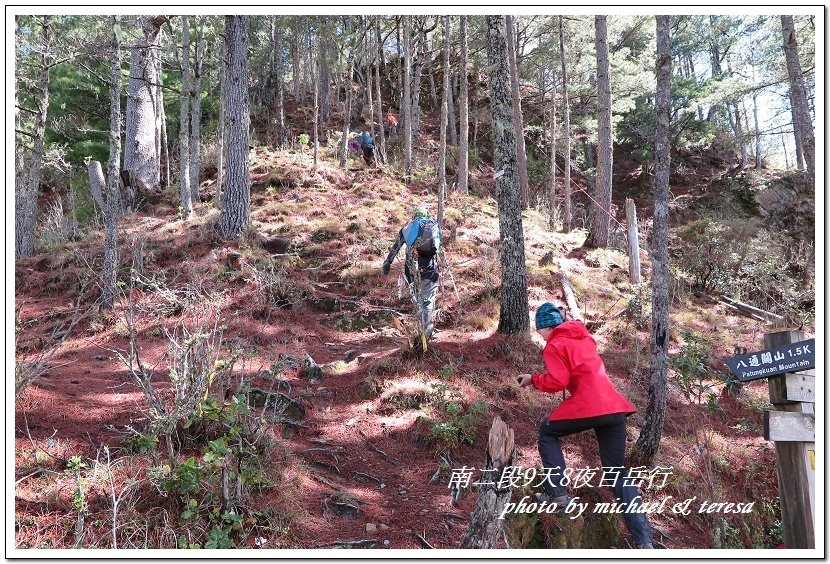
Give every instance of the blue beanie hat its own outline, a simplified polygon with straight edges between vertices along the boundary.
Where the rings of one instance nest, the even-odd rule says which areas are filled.
[[[535,324],[537,330],[548,327],[553,328],[563,323],[564,321],[562,313],[556,306],[549,302],[546,302],[540,306],[535,315]]]

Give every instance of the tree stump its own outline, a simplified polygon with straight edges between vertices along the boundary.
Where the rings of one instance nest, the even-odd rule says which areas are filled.
[[[497,415],[490,429],[485,470],[477,501],[471,516],[470,525],[461,542],[461,548],[477,548],[490,549],[495,548],[498,541],[502,536],[503,521],[498,518],[511,498],[512,492],[511,488],[498,489],[497,486],[505,467],[515,465],[516,452],[513,432]]]

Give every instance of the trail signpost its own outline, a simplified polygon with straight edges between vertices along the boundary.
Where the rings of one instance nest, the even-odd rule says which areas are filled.
[[[725,360],[726,364],[741,382],[745,382],[768,377],[780,374],[789,373],[813,369],[815,365],[815,339],[810,339],[787,344],[766,350],[730,357]]]
[[[800,330],[764,334],[764,345],[767,350],[729,357],[725,362],[740,381],[745,382],[768,377],[770,400],[774,410],[764,411],[764,437],[775,445],[781,511],[785,547],[790,548],[815,548],[815,372],[815,339],[805,340]]]

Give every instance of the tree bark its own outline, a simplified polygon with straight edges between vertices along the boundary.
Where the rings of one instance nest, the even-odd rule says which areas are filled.
[[[553,71],[551,91],[551,116],[550,120],[551,134],[551,162],[550,166],[551,180],[549,191],[549,227],[552,232],[555,228],[555,215],[556,203],[555,199],[556,181],[556,105],[555,101],[556,95],[556,72]]]
[[[444,209],[447,182],[446,173],[448,105],[449,92],[449,16],[441,16],[443,24],[443,65],[442,88],[440,119],[440,130],[438,176],[438,209],[437,220],[439,227],[443,227]]]
[[[562,136],[564,144],[563,150],[564,166],[563,171],[564,175],[563,214],[563,232],[569,233],[572,227],[572,210],[571,163],[571,143],[570,120],[568,94],[568,77],[566,63],[564,41],[564,24],[563,17],[559,16],[559,34],[560,55],[563,89],[562,99],[563,127]]]
[[[248,16],[225,16],[226,70],[226,86],[225,90],[227,155],[227,183],[222,210],[216,232],[224,238],[237,238],[250,224],[250,188],[248,155],[249,149],[249,108],[247,83],[248,27]]]
[[[110,113],[108,173],[106,197],[106,207],[104,215],[105,227],[103,272],[102,277],[102,309],[112,309],[116,294],[118,256],[117,241],[117,222],[121,206],[119,197],[121,136],[121,116],[120,101],[121,79],[120,30],[120,16],[112,16],[112,59],[110,93]]]
[[[138,20],[144,36],[142,40],[131,48],[130,71],[127,85],[126,124],[124,155],[124,169],[130,171],[133,178],[147,191],[157,191],[160,183],[160,154],[162,113],[161,66],[161,25],[167,21],[167,16],[143,16]]]
[[[411,69],[412,59],[411,16],[405,14],[402,18],[404,30],[404,61],[403,94],[403,108],[404,158],[404,178],[406,185],[410,184],[412,177],[412,137],[413,133],[412,122],[411,91]]]
[[[507,45],[509,61],[511,87],[513,99],[513,117],[516,134],[518,174],[521,208],[526,210],[528,206],[529,190],[527,168],[527,161],[523,128],[523,119],[521,105],[521,97],[517,62],[516,43],[516,24],[514,16],[505,16],[507,31]]]
[[[39,72],[38,83],[34,97],[36,108],[35,115],[34,142],[27,182],[21,173],[21,193],[16,195],[16,207],[20,217],[15,220],[16,231],[15,236],[16,257],[30,257],[35,250],[37,219],[37,203],[42,175],[42,162],[45,149],[45,137],[50,95],[51,35],[52,16],[43,16],[40,22],[40,39],[42,50],[39,56]]]
[[[448,106],[448,137],[450,146],[458,146],[458,139],[455,97],[454,93],[455,87],[455,79],[451,78],[448,93],[448,98],[447,102]]]
[[[460,82],[459,104],[460,114],[459,153],[458,176],[458,189],[462,195],[468,195],[469,157],[469,107],[468,76],[467,72],[468,60],[467,33],[467,16],[463,15],[460,18]]]
[[[195,203],[200,202],[199,189],[201,162],[201,91],[203,62],[205,47],[205,41],[203,37],[204,27],[204,16],[200,16],[199,28],[196,39],[196,46],[192,78],[192,92],[190,142],[189,141],[191,163],[190,170],[191,201]]]
[[[758,113],[757,93],[754,93],[752,98],[753,102],[753,109],[755,133],[755,168],[760,170],[763,166],[761,148],[761,136]]]
[[[329,54],[330,48],[328,36],[319,37],[318,44],[318,72],[319,78],[317,87],[319,91],[318,96],[320,107],[320,122],[324,124],[328,123],[330,119],[330,97],[329,93],[330,75],[329,67],[330,61]]]
[[[516,172],[516,146],[505,37],[504,17],[487,15],[486,19],[488,38],[488,58],[491,71],[490,82],[490,103],[492,114],[494,155],[498,189],[501,279],[499,332],[507,334],[524,333],[529,327],[528,299],[523,231],[519,190]]]
[[[648,397],[643,426],[635,446],[636,456],[648,462],[658,453],[666,407],[667,395],[667,362],[669,342],[669,295],[668,208],[670,157],[669,135],[671,107],[671,56],[669,32],[669,16],[657,16],[657,83],[656,106],[657,117],[655,148],[654,204],[652,256],[652,299],[651,364]]]
[[[503,520],[498,519],[511,499],[512,488],[498,488],[497,486],[506,468],[515,465],[516,451],[514,433],[497,415],[491,426],[488,438],[488,445],[483,476],[488,476],[479,488],[479,495],[472,513],[469,527],[462,539],[460,548],[474,549],[494,549],[502,536]]]
[[[26,212],[24,211],[28,201],[27,197],[28,191],[28,187],[25,182],[23,143],[21,137],[21,133],[20,107],[18,94],[19,88],[19,81],[15,80],[15,87],[15,205],[15,258],[22,256],[20,251],[23,245],[25,226],[24,216]],[[19,31],[19,24],[17,16],[15,19],[15,38],[17,38]]]
[[[450,88],[447,92],[447,126],[449,129],[448,134],[451,146],[458,147],[458,129],[455,128],[457,123],[455,115],[455,96],[454,92],[455,88],[455,79],[450,78]]]
[[[312,70],[313,96],[313,106],[314,110],[313,121],[313,165],[316,170],[318,166],[319,136],[320,102],[319,104],[320,94],[320,61],[319,55],[316,62],[312,62],[313,69]],[[321,42],[318,29],[318,33],[316,36],[318,43]],[[318,54],[319,52],[319,44],[318,46]]]
[[[812,121],[809,110],[803,74],[799,58],[797,40],[792,16],[781,15],[781,20],[783,39],[783,43],[790,85],[790,94],[794,118],[794,129],[799,132],[804,158],[809,176],[815,176],[815,139]]]
[[[179,144],[180,172],[179,176],[180,196],[180,206],[185,219],[191,219],[193,215],[193,204],[190,183],[190,148],[189,144],[190,138],[190,122],[189,101],[190,95],[189,16],[183,14],[181,18],[182,24],[182,44],[181,57],[182,79]]]
[[[219,87],[220,91],[219,102],[219,109],[217,133],[217,177],[215,201],[219,209],[223,208],[222,203],[225,176],[224,172],[225,162],[225,129],[226,125],[225,112],[226,85],[225,72],[225,61],[226,49],[224,41],[221,41],[219,51],[220,55],[219,60]]]
[[[374,66],[375,70],[375,82],[377,106],[377,114],[380,120],[379,137],[379,151],[376,156],[383,165],[386,161],[386,151],[383,108],[381,94],[380,72],[381,64],[383,60],[383,52],[380,40],[380,16],[376,16],[375,21],[375,37],[374,50],[376,62]]]
[[[597,170],[594,197],[591,207],[591,217],[589,233],[584,246],[590,248],[606,247],[608,245],[610,228],[610,213],[612,186],[613,143],[611,127],[611,96],[607,36],[607,28],[606,15],[597,15],[595,20],[597,55],[598,122],[597,143]]]
[[[412,69],[410,100],[412,105],[410,114],[412,126],[412,136],[416,138],[420,130],[420,101],[421,83],[424,54],[425,33],[419,31],[414,41],[415,45],[413,49],[415,56]]]
[[[295,16],[293,23],[294,41],[291,48],[292,64],[292,78],[294,97],[296,102],[300,103],[304,102],[300,82],[300,74],[301,70],[300,59],[300,42],[302,34],[302,29],[301,22],[302,16]]]
[[[346,82],[346,93],[343,129],[342,134],[342,141],[340,161],[339,163],[341,168],[346,168],[348,161],[348,146],[352,108],[352,97],[353,99],[352,87],[354,75],[354,49],[350,49],[348,57],[348,64],[349,70],[348,79]]]
[[[276,72],[275,81],[275,140],[277,148],[285,148],[287,140],[285,118],[284,100],[285,94],[284,81],[285,79],[284,74],[285,62],[283,56],[284,45],[282,19],[278,16],[272,16],[275,18],[274,41],[273,48],[276,52],[275,68]]]
[[[374,56],[370,56],[374,51],[370,46],[370,38],[371,34],[370,21],[367,16],[364,28],[364,42],[363,47],[366,53],[366,91],[369,114],[369,121],[368,123],[370,132],[373,138],[376,138],[375,123],[375,109],[373,97],[373,78]],[[383,123],[381,115],[379,121],[382,129]]]

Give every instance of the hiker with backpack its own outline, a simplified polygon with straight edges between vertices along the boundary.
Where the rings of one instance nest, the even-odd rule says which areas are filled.
[[[367,165],[371,165],[374,164],[374,153],[375,141],[369,130],[366,130],[359,136],[364,159]]]
[[[567,390],[570,394],[540,425],[538,445],[543,471],[550,472],[543,485],[546,493],[536,493],[536,502],[555,503],[560,510],[568,505],[566,466],[560,443],[561,437],[589,430],[595,431],[602,468],[618,471],[613,483],[614,493],[626,507],[638,507],[643,503],[636,486],[625,481],[629,470],[625,467],[626,417],[636,412],[636,408],[616,390],[609,378],[593,337],[580,320],[568,320],[554,304],[548,302],[541,305],[535,315],[536,330],[546,341],[543,356],[545,372],[518,375],[517,380],[521,387],[533,386],[542,392],[553,393]],[[634,540],[636,548],[653,548],[652,531],[644,513],[626,512],[624,517],[627,528]]]
[[[390,136],[395,137],[397,136],[398,120],[390,109],[386,115],[386,121],[389,126]]]
[[[404,274],[407,282],[410,286],[419,282],[417,293],[419,304],[421,328],[426,339],[430,339],[434,329],[433,321],[439,276],[438,255],[440,248],[440,232],[437,222],[429,217],[426,207],[417,205],[413,210],[412,221],[399,230],[398,236],[382,266],[382,273],[387,276],[391,269],[392,262],[403,245],[407,246]]]

